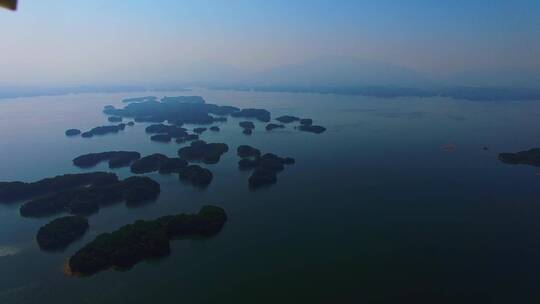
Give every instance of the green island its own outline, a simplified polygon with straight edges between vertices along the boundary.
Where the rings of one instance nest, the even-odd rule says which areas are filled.
[[[188,161],[201,161],[207,164],[213,164],[218,163],[221,157],[224,153],[228,152],[228,145],[224,143],[207,143],[201,140],[198,140],[191,142],[190,146],[179,148],[178,153],[179,157]]]
[[[510,164],[523,164],[535,166],[540,167],[540,148],[534,148],[525,151],[521,151],[516,153],[500,153],[498,156],[499,160],[505,163]]]
[[[116,175],[112,173],[113,178],[106,183],[102,183],[90,185],[82,185],[77,188],[51,193],[31,200],[20,206],[20,214],[24,217],[40,217],[47,216],[63,212],[79,215],[90,214],[98,211],[100,207],[111,204],[116,202],[125,201],[127,206],[136,206],[145,202],[155,200],[158,196],[160,192],[160,184],[147,177],[133,176],[121,181],[119,181]]]
[[[95,166],[103,161],[108,161],[109,168],[116,168],[128,166],[133,162],[137,160],[141,157],[140,153],[132,151],[107,151],[109,152],[94,153],[90,153],[79,156],[73,159],[73,164],[78,167],[83,168],[87,168]]]
[[[41,249],[49,251],[63,249],[86,233],[89,227],[88,221],[86,218],[79,216],[67,216],[55,219],[40,228],[37,234],[36,239],[38,244]]]
[[[187,161],[179,158],[170,158],[165,155],[159,153],[155,153],[144,157],[134,162],[131,166],[131,172],[136,174],[140,174],[158,171],[163,174],[178,173],[180,170],[188,165]]]
[[[101,126],[99,126],[94,128],[81,134],[82,137],[86,138],[90,138],[97,135],[105,135],[111,133],[117,133],[120,131],[124,130],[127,124],[121,123],[117,125]]]
[[[23,200],[38,196],[45,195],[52,193],[69,190],[83,186],[87,186],[91,185],[98,186],[118,182],[118,179],[116,175],[112,173],[102,172],[89,172],[91,173],[68,174],[47,178],[34,182],[23,182],[19,181],[9,182],[0,182],[0,202],[9,202]]]
[[[213,175],[211,171],[207,169],[197,165],[190,165],[181,169],[179,173],[179,180],[184,181],[190,183],[195,186],[204,188],[210,184],[213,178]]]
[[[69,259],[68,264],[71,273],[75,275],[90,275],[100,271],[112,268],[121,269],[127,269],[146,259],[153,259],[167,256],[170,252],[170,240],[191,238],[210,237],[220,232],[227,219],[225,211],[219,207],[207,205],[202,207],[197,214],[183,214],[164,216],[151,221],[139,220],[132,224],[126,225],[111,233],[105,233],[98,236],[78,251]]]
[[[286,115],[275,118],[274,119],[282,123],[290,123],[295,121],[299,121],[300,119],[299,117],[287,115]]]

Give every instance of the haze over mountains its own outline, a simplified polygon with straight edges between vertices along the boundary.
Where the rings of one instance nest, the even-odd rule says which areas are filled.
[[[308,60],[300,63],[284,65],[255,72],[247,72],[220,64],[217,73],[208,73],[208,78],[198,78],[201,83],[220,84],[235,84],[266,86],[391,86],[422,88],[427,87],[438,87],[461,86],[482,87],[535,88],[540,87],[540,67],[520,67],[476,68],[444,74],[431,75],[404,66],[378,61],[374,61],[351,57],[334,57],[328,56]],[[226,77],[217,78],[221,71]],[[212,67],[205,67],[201,70],[212,70]],[[200,72],[197,76],[203,76]]]
[[[79,88],[75,91],[108,91],[135,90],[143,87],[147,89],[155,88],[159,89],[182,86],[244,86],[265,87],[269,86],[292,87],[345,87],[368,86],[383,86],[417,88],[450,87],[458,86],[475,87],[540,88],[540,68],[530,67],[517,67],[476,69],[472,66],[470,70],[435,76],[402,66],[382,62],[366,60],[350,57],[333,57],[329,56],[311,59],[300,63],[290,64],[254,71],[249,71],[224,64],[201,61],[179,66],[175,66],[158,73],[149,72],[145,81],[138,80],[130,81],[128,76],[125,81],[111,82],[105,81],[98,83],[65,83],[51,84],[44,86],[34,86],[0,85],[0,96],[6,97],[22,95],[25,91],[28,95],[35,95],[44,90],[61,93],[68,88]]]
[[[251,88],[292,91],[306,91],[370,95],[381,96],[381,91],[367,93],[357,89],[366,87],[399,88],[415,89],[405,92],[401,90],[382,94],[386,95],[409,96],[442,95],[437,90],[441,89],[469,87],[517,89],[526,89],[526,96],[533,92],[535,96],[540,96],[540,71],[534,67],[522,68],[506,68],[472,69],[446,75],[430,75],[402,66],[381,62],[360,59],[352,57],[337,57],[328,56],[307,60],[303,62],[254,71],[237,68],[231,65],[202,61],[153,72],[147,71],[145,80],[130,80],[114,82],[104,81],[97,83],[74,82],[43,85],[0,85],[0,98],[92,92],[119,92],[149,90],[175,90],[186,87],[205,86],[216,88]],[[524,94],[521,90],[517,99],[522,99]],[[417,90],[429,90],[428,94]]]
[[[370,61],[353,58],[327,57],[315,58],[302,63],[283,66],[266,70],[258,73],[253,73],[243,82],[247,84],[264,85],[303,86],[363,86],[367,85],[394,86],[423,86],[432,85],[434,82],[427,77],[411,69],[395,65],[379,62]]]

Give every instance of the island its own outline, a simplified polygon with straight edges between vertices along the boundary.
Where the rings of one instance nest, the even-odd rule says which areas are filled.
[[[178,173],[180,170],[188,165],[187,161],[179,158],[170,158],[162,154],[156,153],[144,157],[134,162],[131,166],[131,172],[136,174],[140,174],[158,171],[163,174]]]
[[[285,116],[281,116],[276,118],[274,118],[278,121],[282,123],[289,123],[297,121],[301,120],[300,119],[299,117],[287,115],[283,115]]]
[[[122,123],[118,125],[102,126],[96,127],[88,131],[81,134],[82,137],[86,138],[90,138],[96,135],[105,135],[111,133],[117,133],[120,131],[124,130],[126,126],[126,125]]]
[[[188,134],[184,137],[181,137],[176,139],[176,143],[180,143],[178,144],[184,143],[188,141],[194,141],[199,140],[199,135],[197,134]]]
[[[221,106],[213,106],[211,110],[211,113],[215,115],[224,116],[229,115],[236,112],[240,111],[240,109],[236,107],[232,106],[227,106],[223,105]],[[215,117],[218,119],[215,121],[226,121],[226,117]]]
[[[201,167],[197,165],[190,165],[180,170],[179,175],[179,180],[184,181],[200,187],[205,187],[209,185],[213,179],[213,175],[210,170]]]
[[[176,128],[176,126],[167,125],[159,123],[160,124],[153,124],[146,127],[145,130],[146,133],[168,133],[172,128]]]
[[[168,143],[169,141],[170,143],[172,139],[170,135],[168,134],[155,134],[157,135],[152,135],[150,138],[152,141]]]
[[[133,163],[130,168],[132,173],[139,174],[147,173],[151,172],[158,171],[161,167],[169,158],[165,155],[159,153],[155,153],[141,158]]]
[[[42,250],[52,251],[57,250],[61,250],[65,248],[70,244],[84,235],[89,227],[88,221],[86,218],[79,216],[67,216],[55,219],[40,228],[37,234],[36,239],[39,246]]]
[[[228,146],[224,143],[207,143],[202,140],[197,140],[192,142],[191,142],[190,146],[180,148],[178,151],[178,156],[188,161],[201,161],[207,164],[214,164],[219,162],[221,156],[228,151]]]
[[[524,151],[522,151],[515,153],[501,153],[498,155],[498,159],[503,162],[509,164],[523,164],[535,166],[540,167],[540,148],[535,148]]]
[[[255,127],[254,123],[250,121],[243,121],[238,123],[241,128],[243,128],[243,133],[247,135],[251,135],[252,133],[252,131]]]
[[[192,238],[207,238],[215,235],[221,231],[227,219],[225,211],[219,207],[206,205],[202,207],[197,214],[181,214],[165,216],[149,221],[139,220],[132,224],[126,225],[111,233],[100,234],[92,241],[78,251],[69,259],[68,264],[71,273],[78,275],[90,275],[100,271],[112,268],[121,269],[128,269],[143,260],[164,257],[170,253],[170,240]]]
[[[239,169],[244,170],[255,169],[248,180],[250,189],[256,189],[266,185],[270,185],[277,182],[277,173],[278,173],[284,170],[284,165],[290,165],[295,163],[295,159],[288,157],[283,158],[271,153],[267,153],[261,156],[257,155],[260,151],[258,153],[250,149],[246,148],[247,146],[242,148],[244,153],[242,153],[243,158],[239,162]],[[253,151],[250,153],[247,151]]]
[[[0,182],[0,202],[10,202],[17,201],[61,191],[69,190],[83,186],[96,185],[102,185],[118,182],[117,174],[104,172],[92,172],[90,173],[66,174],[44,179],[30,183],[18,181],[12,182]]]
[[[130,127],[135,125],[135,122],[133,121],[129,121],[128,123],[127,121],[127,126],[131,126]]]
[[[177,137],[185,135],[187,130],[178,125],[166,125],[161,123],[159,124],[153,124],[145,128],[145,132],[148,133],[165,133],[169,134],[173,137]]]
[[[81,132],[79,129],[69,129],[65,131],[65,135],[68,136],[76,136],[82,133]]]
[[[309,125],[303,124],[298,127],[299,130],[302,131],[318,134],[322,133],[326,131],[326,128],[325,128],[321,126],[313,125]]]
[[[219,132],[220,130],[220,128],[216,126],[213,126],[209,128],[210,131]]]
[[[249,178],[249,188],[251,189],[255,189],[260,188],[264,186],[275,184],[277,181],[277,176],[276,172],[262,168],[256,168],[252,174]]]
[[[265,129],[268,131],[269,131],[280,128],[282,129],[286,127],[282,124],[278,124],[270,123],[266,125]]]
[[[214,122],[227,120],[221,116],[241,112],[238,108],[227,106],[220,106],[213,104],[207,104],[201,96],[179,96],[177,97],[164,97],[161,101],[151,100],[140,102],[130,103],[120,110],[112,106],[108,106],[104,108],[103,112],[108,115],[126,118],[134,118],[136,122],[142,122],[161,123],[166,121],[173,125],[192,124],[210,124]]]
[[[188,166],[188,162],[186,160],[179,158],[168,158],[168,159],[162,162],[160,167],[159,169],[159,173],[163,174],[178,173],[184,168]]]
[[[165,134],[169,136],[171,138],[184,138],[188,136],[187,129],[174,125],[154,124],[149,126],[145,129],[146,134],[147,133],[154,134]]]
[[[108,121],[111,122],[122,122],[123,118],[118,116],[110,116],[109,118],[108,116]]]
[[[260,157],[260,167],[276,172],[280,172],[284,169],[284,165],[290,165],[295,163],[295,159],[290,157],[280,157],[272,153],[267,153]]]
[[[305,119],[300,119],[299,123],[302,125],[309,126],[311,126],[313,124],[313,120],[309,118],[303,118]]]
[[[264,109],[260,109],[248,108],[247,109],[243,109],[239,111],[229,114],[233,117],[244,118],[254,118],[260,121],[265,122],[269,122],[271,118],[270,112]]]
[[[82,155],[77,157],[73,160],[73,164],[78,167],[83,168],[88,168],[93,167],[103,161],[108,161],[109,168],[117,168],[129,166],[131,165],[131,163],[137,160],[141,157],[140,153],[132,151],[109,151],[111,152],[91,153]]]
[[[197,127],[199,128],[195,128],[194,127],[193,132],[197,134],[201,134],[207,130],[207,128],[201,127]]]
[[[242,158],[249,158],[254,157],[258,158],[261,154],[261,152],[260,150],[255,148],[248,145],[239,145],[237,149],[237,155]]]
[[[54,192],[31,200],[23,204],[20,208],[20,214],[24,217],[40,217],[53,215],[59,213],[65,212],[77,215],[87,215],[98,211],[100,206],[108,205],[116,202],[125,201],[127,206],[135,206],[156,199],[160,192],[160,184],[147,177],[133,176],[119,182],[114,174],[115,180],[104,183],[90,185],[86,185],[73,189]]]
[[[243,122],[239,122],[239,126],[244,129],[254,129],[255,127],[254,123],[250,121],[241,121]]]

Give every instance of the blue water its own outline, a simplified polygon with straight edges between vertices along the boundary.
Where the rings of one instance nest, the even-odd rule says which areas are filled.
[[[105,163],[91,170],[82,170],[72,166],[71,159],[83,153],[116,150],[135,150],[145,155],[159,152],[173,157],[181,145],[151,142],[144,132],[145,124],[137,124],[117,134],[86,139],[64,137],[65,128],[85,129],[109,123],[101,112],[104,105],[122,106],[121,98],[147,96],[201,95],[210,103],[269,109],[275,117],[286,114],[312,118],[329,130],[319,135],[296,131],[291,127],[267,133],[259,122],[252,136],[243,135],[236,118],[220,124],[221,133],[205,132],[201,138],[209,142],[226,142],[231,149],[216,165],[206,165],[214,174],[214,181],[205,191],[179,182],[175,175],[147,174],[162,184],[162,192],[158,201],[136,208],[127,208],[123,203],[108,207],[89,217],[90,231],[63,252],[41,252],[35,241],[36,230],[54,217],[38,219],[21,218],[18,213],[19,204],[0,205],[0,303],[402,303],[538,303],[540,296],[536,283],[540,267],[540,168],[502,164],[497,159],[498,152],[512,152],[540,146],[540,107],[538,102],[478,102],[436,98],[411,98],[383,99],[353,96],[223,91],[196,89],[191,92],[153,92],[51,96],[0,100],[0,181],[30,181],[65,173],[109,169]],[[219,235],[210,239],[174,241],[171,256],[155,261],[142,262],[129,271],[105,271],[87,278],[74,278],[64,275],[62,267],[71,254],[100,233],[110,231],[138,219],[150,219],[167,214],[195,211],[208,202],[225,208],[230,219]],[[279,174],[277,185],[257,191],[248,191],[249,172],[238,171],[235,149],[239,144],[249,144],[267,152],[294,157],[298,162]],[[123,178],[131,175],[128,169],[113,170]]]

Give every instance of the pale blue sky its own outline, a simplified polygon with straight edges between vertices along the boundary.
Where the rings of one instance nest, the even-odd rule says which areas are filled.
[[[0,11],[0,33],[3,40],[0,44],[0,84],[97,83],[153,82],[187,80],[194,69],[216,66],[216,75],[225,70],[256,71],[325,56],[340,57],[356,57],[364,60],[384,62],[406,67],[434,77],[445,76],[462,70],[506,67],[540,69],[540,1],[456,0],[361,1],[345,0],[272,0],[171,0],[167,1],[147,0],[95,0],[91,1],[61,0],[21,0],[18,12]]]

